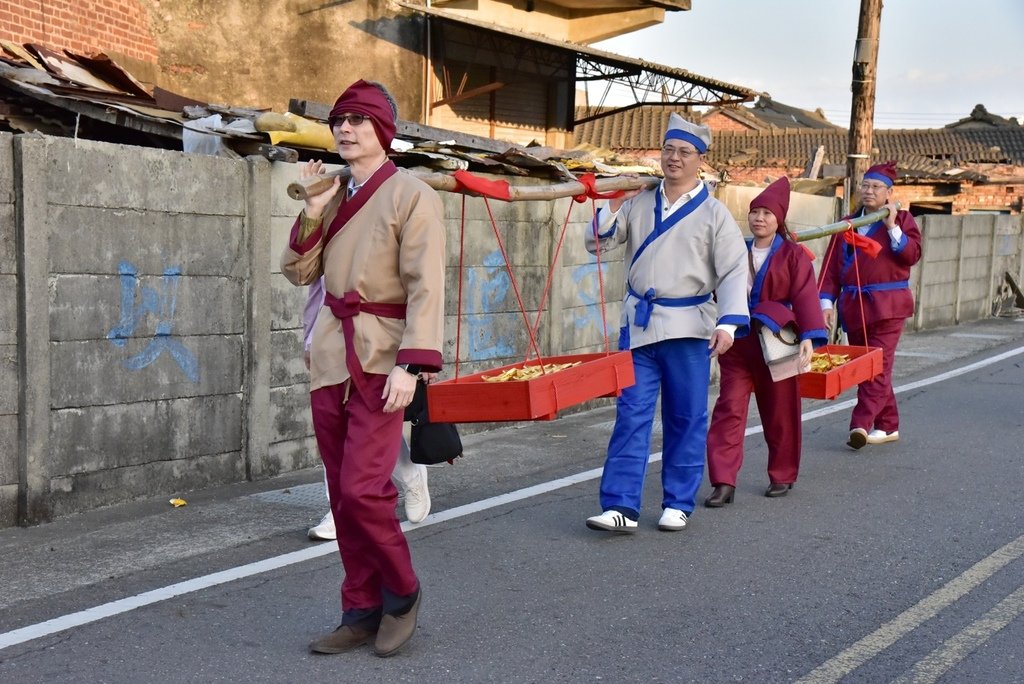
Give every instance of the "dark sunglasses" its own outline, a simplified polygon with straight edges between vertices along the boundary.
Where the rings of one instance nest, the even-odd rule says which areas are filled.
[[[330,126],[333,127],[339,126],[346,122],[352,127],[357,127],[370,118],[369,116],[358,114],[347,114],[333,117],[329,121]]]

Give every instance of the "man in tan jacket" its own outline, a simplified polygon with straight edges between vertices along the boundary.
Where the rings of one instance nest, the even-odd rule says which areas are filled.
[[[436,193],[415,177],[399,171],[386,155],[396,131],[397,112],[393,100],[382,85],[358,80],[341,95],[330,113],[329,122],[339,154],[348,164],[352,173],[344,190],[339,178],[327,192],[308,198],[281,259],[282,272],[295,285],[307,285],[324,276],[325,299],[313,326],[310,365],[312,422],[325,469],[345,577],[342,584],[342,620],[339,628],[311,643],[312,652],[341,653],[372,641],[376,655],[393,655],[413,635],[422,592],[396,515],[397,491],[391,479],[399,448],[404,408],[412,399],[418,375],[438,373],[442,362],[445,238],[442,204]],[[321,172],[319,161],[306,164],[303,176]]]

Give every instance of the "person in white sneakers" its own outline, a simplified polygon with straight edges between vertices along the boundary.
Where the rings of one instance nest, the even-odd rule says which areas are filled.
[[[392,473],[392,479],[402,492],[404,499],[404,511],[408,521],[415,524],[423,521],[430,512],[431,502],[428,486],[427,466],[411,462],[409,444],[403,439],[400,446],[399,459]],[[315,540],[336,540],[336,530],[333,513],[329,510],[318,524],[308,530],[308,538]]]
[[[893,188],[898,175],[896,161],[872,165],[865,173],[860,184],[860,207],[844,221],[886,208],[887,217],[868,226],[834,235],[825,253],[829,257],[822,265],[820,299],[826,325],[830,326],[838,313],[838,322],[846,331],[850,345],[877,347],[882,349],[882,373],[858,385],[857,402],[851,414],[847,446],[856,450],[868,445],[899,441],[899,413],[892,382],[895,354],[906,319],[914,314],[915,304],[910,285],[911,269],[922,257],[922,236],[914,218],[908,211],[897,209]]]
[[[406,517],[411,523],[420,523],[430,513],[431,501],[429,493],[427,467],[412,462],[408,443],[403,436],[401,443],[398,460],[392,473],[392,478],[402,492],[404,499],[404,509]],[[304,361],[308,371],[310,362],[310,347],[313,324],[324,299],[323,277],[309,286],[303,315],[304,331]],[[333,514],[329,509],[319,523],[308,530],[308,537],[313,540],[335,540],[337,535]]]
[[[737,334],[744,334],[749,324],[747,297],[747,252],[741,231],[724,204],[715,199],[698,175],[711,141],[711,129],[686,121],[672,112],[660,154],[664,180],[658,186],[642,191],[629,191],[601,208],[584,240],[589,252],[626,247],[626,293],[622,308],[619,349],[631,351],[636,381],[618,399],[614,426],[601,479],[600,492],[601,513],[585,520],[588,528],[616,533],[636,532],[649,457],[654,414],[660,393],[663,431],[662,488],[660,531],[678,531],[686,528],[704,472],[708,415],[707,408],[711,358],[727,352]]]

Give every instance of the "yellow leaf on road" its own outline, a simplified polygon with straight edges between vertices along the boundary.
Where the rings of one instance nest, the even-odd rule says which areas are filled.
[[[178,498],[169,499],[169,503],[175,508],[187,505],[187,503],[185,500]]]

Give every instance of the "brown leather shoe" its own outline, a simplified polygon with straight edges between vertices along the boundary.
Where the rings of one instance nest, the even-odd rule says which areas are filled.
[[[412,638],[416,628],[418,610],[422,596],[422,589],[420,589],[410,610],[403,615],[384,615],[381,621],[374,644],[374,652],[377,656],[386,657],[393,655]]]
[[[787,495],[789,490],[792,488],[792,484],[772,483],[765,493],[765,496],[771,498],[782,497]]]
[[[734,497],[735,487],[722,484],[724,485],[716,485],[711,495],[705,499],[705,507],[717,508],[733,502]]]
[[[310,644],[310,650],[315,653],[326,654],[336,654],[346,652],[365,644],[374,636],[375,632],[343,624],[331,633],[317,639]]]

